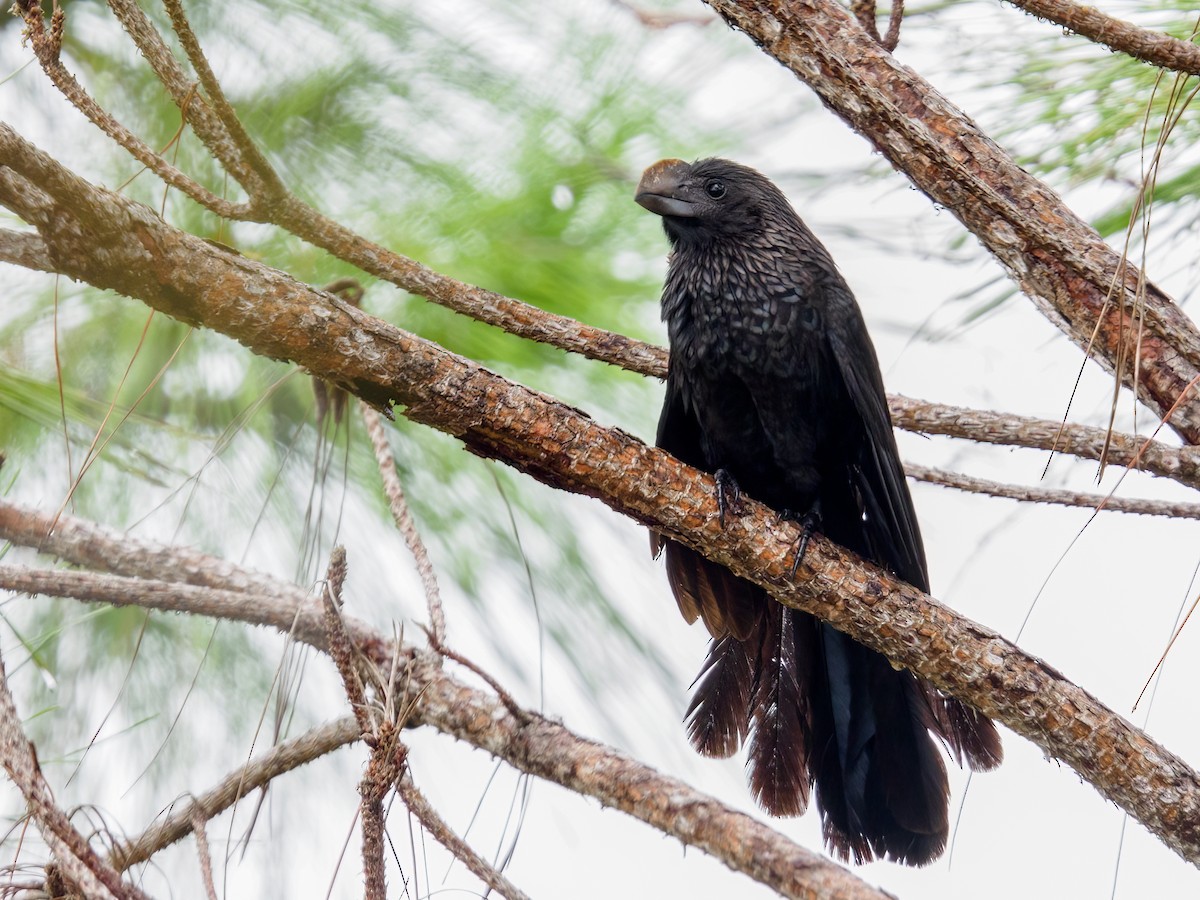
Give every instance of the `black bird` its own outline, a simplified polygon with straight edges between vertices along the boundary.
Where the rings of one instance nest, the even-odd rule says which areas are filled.
[[[637,189],[637,203],[661,216],[672,248],[661,305],[670,340],[670,365],[656,443],[686,463],[716,473],[723,508],[743,490],[924,591],[930,590],[924,549],[893,433],[878,362],[855,298],[827,252],[772,182],[756,171],[723,159],[661,161],[647,169]],[[686,717],[691,742],[701,754],[726,758],[748,739],[749,780],[756,799],[771,815],[803,814],[813,785],[827,845],[837,856],[859,862],[881,858],[924,866],[942,854],[948,835],[948,780],[935,736],[976,771],[995,768],[1003,755],[992,721],[826,624],[775,602],[763,590],[677,543],[652,535],[655,552],[665,547],[667,574],[682,614],[690,623],[701,617],[713,638]]]

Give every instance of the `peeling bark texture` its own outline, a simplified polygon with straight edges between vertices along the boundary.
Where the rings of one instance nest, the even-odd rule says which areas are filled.
[[[1088,39],[1156,66],[1193,75],[1200,75],[1200,46],[1163,33],[1140,28],[1130,23],[1106,14],[1095,8],[1064,0],[1006,0],[1012,5],[1036,17],[1052,22]]]
[[[964,113],[870,38],[847,9],[832,0],[705,0],[730,26],[747,34],[762,50],[788,68],[931,199],[951,210],[1001,263],[1011,277],[1049,319],[1111,371],[1125,349],[1141,345],[1136,394],[1161,416],[1167,412],[1200,373],[1200,332],[1168,296],[1147,281],[1143,298],[1137,296],[1139,273],[1106,244],[1093,229],[1072,213],[1055,193],[1022,169]],[[1200,397],[1193,389],[1175,412],[1170,423],[1190,444],[1200,443]],[[1122,384],[1131,385],[1130,371],[1121,371]]]
[[[719,526],[714,480],[618,429],[603,428],[567,404],[503,379],[472,362],[369,316],[334,296],[299,283],[284,274],[173,228],[148,208],[82,181],[0,124],[0,198],[37,227],[58,270],[130,296],[184,321],[223,332],[259,355],[291,360],[380,407],[402,403],[408,417],[460,438],[472,452],[504,462],[552,486],[599,498],[612,508],[704,554],[766,588],[782,602],[814,614],[1015,730],[1070,766],[1189,861],[1200,862],[1200,784],[1194,771],[1088,694],[999,635],[958,615],[816,536],[795,578],[791,555],[801,533],[796,525],[748,499],[742,514]],[[35,180],[42,190],[15,198],[4,172],[15,170],[19,178]]]

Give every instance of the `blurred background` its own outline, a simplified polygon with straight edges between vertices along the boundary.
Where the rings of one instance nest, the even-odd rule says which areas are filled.
[[[768,173],[827,245],[862,303],[891,392],[947,403],[1105,426],[1113,404],[1112,381],[1035,310],[953,216],[917,192],[787,72],[695,2],[460,0],[332,5],[324,2],[188,3],[193,25],[242,120],[296,193],[349,228],[450,275],[607,329],[663,344],[657,304],[667,249],[659,221],[631,201],[640,170],[661,157],[729,156]],[[256,357],[226,338],[153,315],[136,301],[6,265],[0,268],[0,489],[9,500],[89,518],[130,535],[196,547],[310,587],[322,576],[334,543],[348,548],[347,610],[386,631],[425,620],[423,590],[386,508],[361,420],[317,423],[310,378],[294,367]],[[738,760],[701,760],[689,750],[681,720],[707,637],[681,620],[643,529],[588,499],[561,494],[465,452],[456,441],[398,417],[389,438],[446,598],[449,641],[530,705],[757,816]],[[205,790],[260,749],[348,711],[330,662],[265,633],[188,618],[5,594],[0,605],[0,648],[48,779],[83,828],[135,835],[178,798]],[[1200,634],[1185,629],[1139,710],[1130,711],[1179,620],[1197,597],[1198,523],[1031,505],[914,484],[936,597],[1036,653],[1192,763],[1200,762],[1194,695]],[[1197,285],[1198,120],[1188,106],[1195,88],[989,0],[933,1],[910,7],[896,54],[960,106],[1120,249],[1142,172],[1161,135],[1164,148],[1149,230],[1136,229],[1129,255],[1190,312]],[[953,853],[924,871],[874,863],[859,874],[898,895],[913,897],[1196,897],[1197,872],[1034,745],[1005,732],[1006,765],[975,780],[953,771]],[[533,897],[767,897],[770,892],[629,818],[547,783],[533,782],[450,738],[424,729],[410,734],[412,776],[451,825]],[[250,800],[208,825],[219,891],[225,897],[355,897],[362,893],[355,790],[367,752],[357,745],[279,779],[261,804]],[[59,97],[22,44],[19,19],[0,19],[0,117],[74,171],[154,206],[172,223],[317,285],[359,272],[275,228],[223,222],[157,182]],[[365,278],[367,311],[652,441],[662,383],[504,334]],[[103,2],[69,0],[64,59],[88,90],[122,122],[217,194],[232,189],[181,119]],[[1108,491],[1123,473],[1072,458],[1047,454],[900,434],[905,459],[1003,481]],[[392,805],[390,896],[482,896],[483,888]],[[191,838],[144,867],[141,884],[156,897],[203,896]],[[1168,2],[1106,2],[1104,10],[1187,38],[1195,23]],[[1179,485],[1131,473],[1118,495],[1195,499]],[[1157,420],[1121,392],[1115,427],[1150,433]],[[821,847],[816,813],[773,824],[809,848]],[[17,865],[37,857],[19,827],[2,848]],[[24,805],[5,783],[0,808],[15,823]],[[5,548],[6,561],[33,561],[32,553]],[[164,12],[146,9],[169,36]]]

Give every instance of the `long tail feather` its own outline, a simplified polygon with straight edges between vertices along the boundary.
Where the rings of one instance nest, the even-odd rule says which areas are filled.
[[[744,643],[729,635],[713,640],[704,666],[694,683],[694,693],[686,714],[686,723],[691,743],[698,752],[706,756],[722,758],[734,755],[749,731],[749,712],[754,673],[751,659]]]
[[[748,760],[751,790],[759,804],[772,815],[800,815],[807,808],[809,796],[808,758],[810,743],[810,729],[807,697],[810,690],[801,681],[804,673],[798,661],[792,618],[797,613],[772,602],[763,616],[757,675],[752,701],[753,718]]]

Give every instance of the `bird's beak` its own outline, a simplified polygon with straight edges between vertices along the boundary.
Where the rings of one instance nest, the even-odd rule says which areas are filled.
[[[695,217],[698,213],[695,204],[676,196],[690,171],[690,166],[681,159],[666,159],[655,163],[645,170],[637,188],[635,198],[637,203],[652,212],[661,216],[682,217]]]

